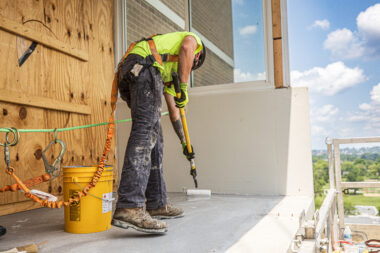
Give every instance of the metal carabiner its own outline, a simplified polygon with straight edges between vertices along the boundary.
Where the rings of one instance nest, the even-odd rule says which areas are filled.
[[[59,176],[60,172],[60,167],[63,156],[66,150],[66,145],[63,140],[56,139],[52,141],[51,141],[42,153],[42,157],[44,164],[46,173],[50,174],[52,179]],[[55,160],[52,165],[50,164],[49,163],[46,157],[45,152],[49,149],[52,144],[54,144],[56,143],[60,144],[61,148],[60,152],[58,156]]]
[[[10,154],[9,145],[6,141],[4,144],[4,157],[7,168],[7,171],[10,172],[12,170],[10,164]]]

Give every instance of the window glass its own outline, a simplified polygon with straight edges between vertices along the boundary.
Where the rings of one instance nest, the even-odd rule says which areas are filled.
[[[190,30],[200,36],[206,45],[207,55],[204,65],[193,73],[193,86],[201,86],[223,84],[237,82],[243,82],[266,79],[266,72],[264,38],[263,13],[262,0],[190,0],[190,20],[191,26]]]
[[[242,82],[258,80],[266,80],[266,70],[264,36],[263,13],[262,0],[232,0],[233,33],[234,51],[234,61],[235,65],[234,70],[234,82]]]

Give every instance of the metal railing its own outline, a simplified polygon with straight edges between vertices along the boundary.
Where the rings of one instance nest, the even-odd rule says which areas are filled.
[[[349,188],[380,188],[380,182],[342,182],[341,171],[340,146],[342,144],[372,143],[380,142],[380,137],[368,137],[364,138],[355,138],[333,139],[331,142],[327,139],[326,143],[328,148],[331,152],[333,147],[334,152],[335,172],[336,185],[337,195],[338,213],[339,221],[339,226],[341,230],[344,229],[344,214],[343,195],[342,190]],[[329,170],[331,170],[330,165],[330,159],[329,162]],[[330,186],[332,183],[330,178]]]
[[[341,166],[340,147],[341,144],[373,143],[378,142],[380,143],[380,137],[367,137],[363,138],[340,138],[334,139],[326,138],[327,152],[329,171],[329,181],[330,187],[321,207],[314,216],[314,222],[309,221],[299,225],[301,232],[297,233],[296,238],[301,235],[306,239],[310,239],[314,240],[314,252],[328,252],[333,249],[336,241],[343,237],[343,231],[345,227],[344,218],[343,190],[349,188],[380,188],[380,182],[342,182]],[[292,252],[311,252],[301,245],[298,250]],[[307,233],[308,230],[312,230],[312,233]]]

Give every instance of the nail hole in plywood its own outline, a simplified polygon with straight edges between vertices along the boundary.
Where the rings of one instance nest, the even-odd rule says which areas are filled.
[[[22,121],[23,120],[27,117],[27,111],[25,107],[21,107],[19,111],[19,117]]]
[[[34,155],[36,159],[36,160],[40,160],[42,156],[42,150],[41,149],[37,149],[34,153]]]
[[[69,28],[67,31],[68,37],[71,37],[71,32]]]
[[[19,154],[17,152],[16,157],[16,161],[19,161]]]
[[[49,186],[48,188],[48,192],[51,193],[52,193],[52,186]]]
[[[7,109],[3,108],[3,116],[7,116],[8,114],[8,113]]]
[[[58,192],[61,193],[62,191],[62,186],[59,186],[58,188]]]
[[[55,6],[54,3],[52,3],[52,7],[51,5],[53,12],[56,8]]]
[[[73,163],[74,161],[74,157],[73,155],[71,159],[72,161]]]

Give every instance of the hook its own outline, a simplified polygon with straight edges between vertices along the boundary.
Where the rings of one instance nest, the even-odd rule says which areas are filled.
[[[42,153],[42,156],[45,167],[45,171],[50,175],[52,176],[52,179],[60,175],[60,167],[63,156],[66,150],[66,145],[63,140],[56,139],[52,141],[51,141]],[[47,158],[46,157],[45,153],[50,147],[54,142],[54,144],[56,143],[60,144],[61,148],[60,152],[58,156],[55,160],[52,165],[50,164],[49,163]]]
[[[5,128],[9,131],[7,132],[6,133],[6,139],[5,143],[0,143],[0,146],[5,146],[6,143],[9,146],[14,146],[19,143],[20,136],[19,132],[17,128],[12,127],[10,128]],[[13,134],[13,138],[10,142],[9,137],[9,133],[11,133]]]

